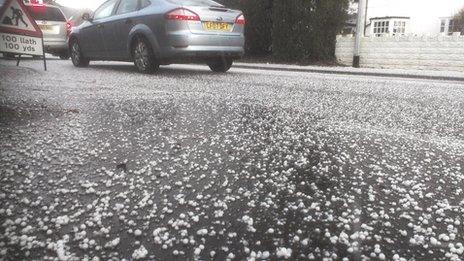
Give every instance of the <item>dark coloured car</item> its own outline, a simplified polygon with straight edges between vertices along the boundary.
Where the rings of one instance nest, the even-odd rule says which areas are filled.
[[[139,72],[150,73],[156,71],[160,66],[175,63],[206,63],[214,72],[225,72],[229,70],[234,60],[240,58],[244,52],[244,33],[245,19],[241,11],[230,9],[214,1],[206,0],[108,0],[99,7],[92,15],[84,14],[85,22],[72,30],[69,41],[73,64],[78,67],[87,66],[91,60],[133,61]]]

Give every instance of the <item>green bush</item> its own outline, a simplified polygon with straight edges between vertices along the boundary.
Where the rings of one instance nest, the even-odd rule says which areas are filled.
[[[246,34],[246,46],[245,46],[247,54],[257,56],[269,55],[271,52],[272,36],[272,20],[271,22],[272,11],[271,13],[273,1],[271,0],[221,0],[217,1],[229,7],[242,10],[246,18],[247,22],[245,34]]]

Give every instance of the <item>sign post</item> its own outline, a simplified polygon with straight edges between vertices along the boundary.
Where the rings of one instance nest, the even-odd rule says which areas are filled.
[[[6,1],[0,10],[0,52],[18,54],[17,66],[19,66],[20,59],[22,54],[41,56],[43,57],[44,66],[44,70],[47,70],[44,45],[42,32],[34,20],[29,14],[27,9],[22,0],[6,0]]]

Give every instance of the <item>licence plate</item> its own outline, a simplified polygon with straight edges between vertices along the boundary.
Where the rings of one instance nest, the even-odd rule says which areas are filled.
[[[203,22],[203,27],[205,30],[218,31],[231,31],[231,24],[223,22]]]
[[[53,26],[49,25],[39,25],[39,28],[42,30],[51,31],[53,30]]]

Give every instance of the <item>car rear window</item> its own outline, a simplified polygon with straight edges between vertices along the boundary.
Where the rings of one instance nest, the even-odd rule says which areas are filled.
[[[27,6],[29,13],[32,17],[34,20],[55,21],[66,22],[66,19],[60,9],[52,7],[44,6]]]
[[[220,4],[214,1],[208,0],[167,0],[170,2],[176,4],[187,6],[222,6],[222,4]]]

